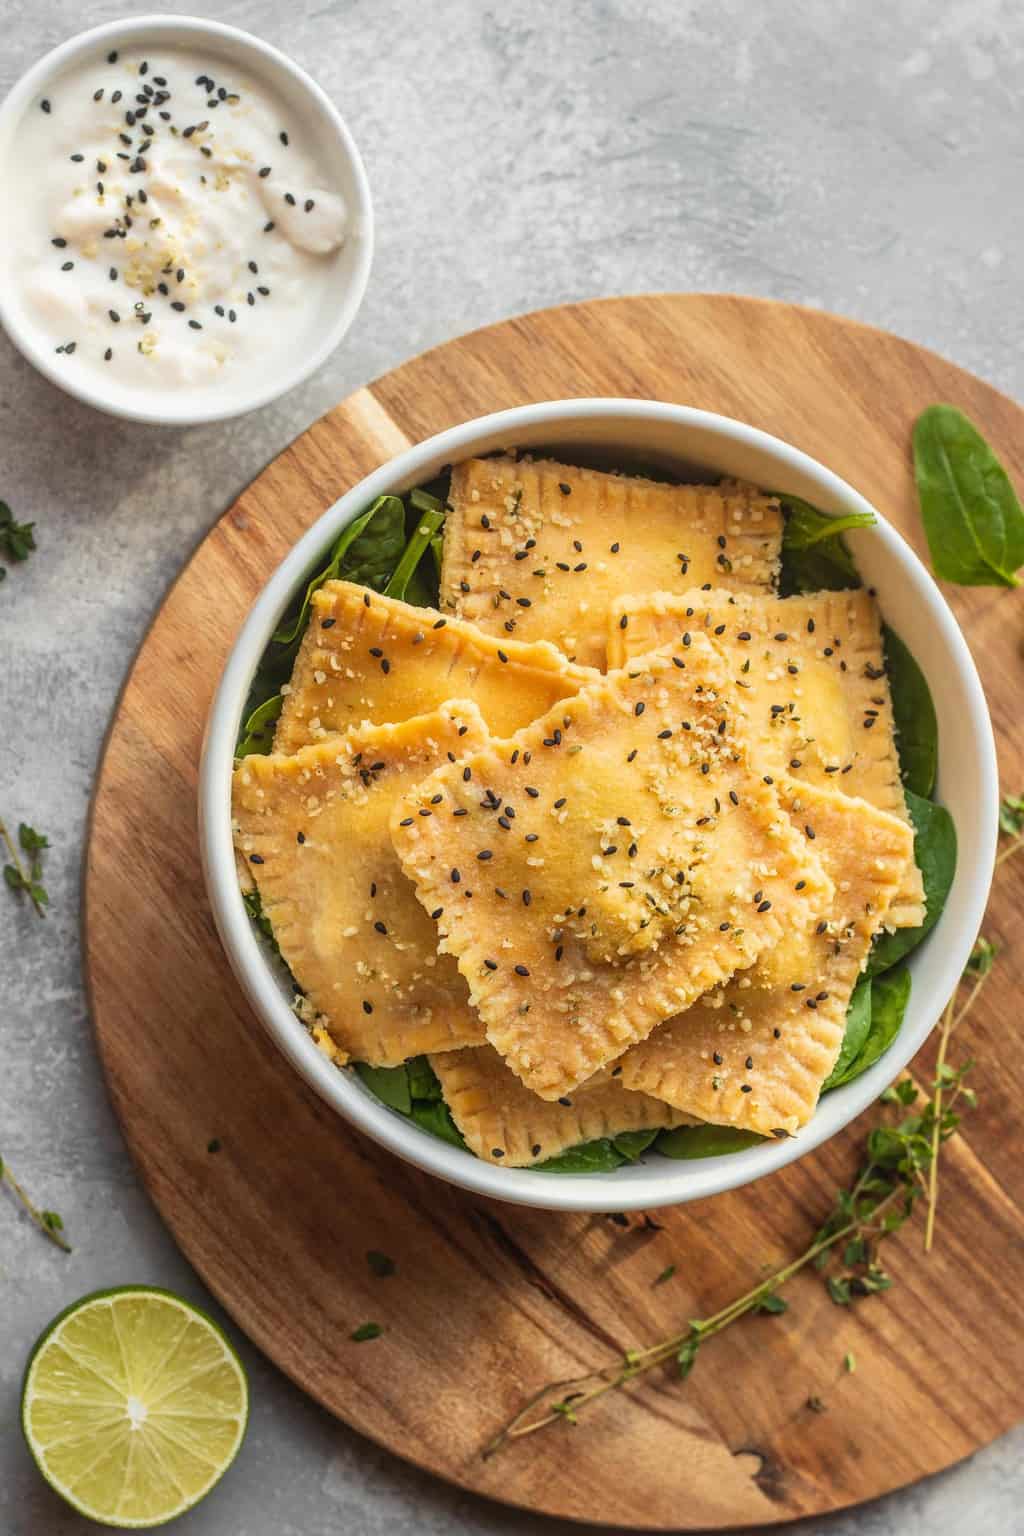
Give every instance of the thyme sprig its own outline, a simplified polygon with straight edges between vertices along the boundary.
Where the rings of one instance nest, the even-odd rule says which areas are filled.
[[[10,508],[6,502],[0,501],[0,554],[12,563],[23,563],[35,549],[34,523],[16,523]],[[0,581],[5,580],[7,573],[7,566],[0,564]]]
[[[1004,795],[1000,801],[999,812],[999,831],[1013,840],[998,854],[995,862],[997,867],[1018,852],[1024,843],[1024,795]]]
[[[42,851],[49,847],[48,838],[24,822],[19,825],[17,846],[12,838],[4,822],[0,818],[0,837],[9,851],[13,863],[3,865],[3,877],[10,890],[27,893],[39,917],[45,917],[45,907],[49,902],[49,896],[42,882]],[[26,855],[28,863],[27,871],[18,848]]]
[[[57,1212],[37,1207],[14,1175],[5,1160],[0,1155],[0,1183],[9,1189],[34,1224],[45,1236],[65,1253],[72,1253],[71,1246],[63,1235],[63,1220]]]
[[[974,1006],[992,970],[996,949],[986,940],[980,940],[962,980],[971,986],[965,1003],[957,1010],[955,993],[944,1013],[932,1096],[922,1107],[894,1122],[875,1126],[867,1135],[862,1165],[850,1187],[839,1191],[833,1209],[804,1252],[710,1317],[689,1321],[685,1328],[646,1348],[627,1350],[622,1357],[581,1377],[549,1383],[534,1394],[481,1452],[485,1460],[510,1443],[562,1420],[576,1425],[581,1410],[657,1367],[674,1362],[682,1380],[691,1373],[699,1351],[712,1338],[751,1313],[779,1314],[788,1306],[778,1291],[809,1266],[821,1270],[830,1299],[843,1307],[888,1289],[892,1282],[878,1261],[878,1245],[902,1227],[922,1198],[926,1201],[925,1249],[929,1250],[933,1241],[938,1197],[938,1164],[941,1145],[956,1134],[960,1121],[959,1106],[974,1107],[975,1095],[963,1084],[972,1062],[954,1068],[946,1059],[952,1034]],[[885,1091],[883,1104],[912,1110],[921,1093],[909,1076]]]

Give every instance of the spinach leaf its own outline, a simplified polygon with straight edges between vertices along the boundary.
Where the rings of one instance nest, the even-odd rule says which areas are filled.
[[[872,981],[864,976],[858,983],[852,995],[847,1011],[844,1035],[839,1054],[831,1072],[819,1091],[823,1094],[846,1081],[867,1040],[871,1026]]]
[[[444,521],[445,511],[439,504],[434,508],[422,513],[385,588],[385,596],[408,600],[409,589],[418,567],[432,540]],[[425,580],[417,586],[417,593],[422,590],[428,590]],[[420,602],[417,606],[427,606]]]
[[[802,550],[835,538],[844,532],[855,528],[874,525],[876,519],[871,512],[828,515],[801,498],[787,493],[779,493],[787,512],[782,547],[791,551]]]
[[[438,1138],[460,1148],[465,1148],[465,1143],[452,1118],[447,1105],[442,1100],[435,1102],[416,1101],[411,1106],[411,1118],[421,1129]]]
[[[1006,471],[983,436],[963,413],[946,403],[929,406],[916,421],[913,433],[914,465],[919,501],[933,567],[938,577],[962,585],[1018,586],[1017,570],[1024,562],[1024,513]]]
[[[870,983],[871,991],[870,1029],[860,1053],[848,1070],[845,1081],[853,1081],[876,1062],[892,1044],[900,1030],[911,992],[911,976],[907,967],[901,967],[884,975],[875,977]]]
[[[768,1140],[756,1133],[729,1126],[707,1125],[685,1126],[661,1132],[655,1148],[662,1154],[673,1159],[698,1159],[737,1152]]]
[[[373,1095],[389,1107],[406,1116],[410,1116],[413,1108],[407,1069],[405,1065],[392,1068],[373,1067],[363,1063],[355,1063],[355,1069],[360,1079]]]
[[[647,1150],[655,1140],[659,1133],[657,1129],[619,1133],[613,1139],[615,1149],[628,1161],[632,1162],[637,1160],[643,1152]]]
[[[411,1098],[415,1101],[437,1102],[443,1098],[441,1085],[427,1058],[421,1055],[405,1063],[405,1069],[407,1073]]]
[[[951,888],[956,868],[957,850],[956,830],[951,815],[943,807],[906,790],[905,798],[914,830],[914,856],[923,877],[926,914],[924,923],[917,928],[897,930],[879,935],[873,946],[866,970],[867,976],[876,976],[892,967],[914,949],[932,929],[940,916]]]
[[[243,902],[250,920],[269,943],[275,953],[280,955],[280,951],[269,919],[263,911],[261,898],[258,889],[254,887],[250,890],[242,892]]]
[[[844,530],[873,524],[875,520],[870,512],[829,516],[802,499],[785,493],[779,493],[786,512],[782,543],[780,593],[784,596],[819,590],[844,590],[861,586],[855,565],[841,536]]]
[[[882,626],[885,663],[891,694],[901,775],[905,788],[917,795],[928,798],[934,788],[938,754],[938,728],[933,700],[926,680],[913,655],[895,632],[887,626]]]
[[[382,591],[395,568],[405,543],[405,509],[399,497],[385,495],[378,498],[369,509],[347,525],[333,546],[326,567],[310,577],[296,611],[278,627],[272,638],[273,645],[291,647],[300,639],[308,623],[313,593],[326,582],[341,577]]]
[[[244,723],[241,737],[235,751],[235,757],[241,758],[254,753],[266,753],[271,751],[274,732],[273,727],[280,716],[283,705],[283,696],[279,693],[275,693],[254,708]]]
[[[534,1166],[535,1172],[578,1173],[582,1174],[613,1171],[629,1160],[617,1149],[614,1139],[600,1138],[571,1148]]]

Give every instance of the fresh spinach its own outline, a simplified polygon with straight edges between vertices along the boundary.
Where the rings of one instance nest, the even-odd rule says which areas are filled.
[[[438,501],[434,506],[422,511],[388,582],[385,589],[386,595],[412,602],[417,606],[429,606],[430,590],[428,579],[424,577],[413,586],[423,557],[444,521],[445,513],[443,506]],[[428,601],[418,601],[423,597]]]
[[[452,1118],[446,1103],[442,1100],[437,1102],[414,1101],[411,1110],[411,1118],[420,1128],[437,1138],[464,1149],[465,1143]]]
[[[822,512],[801,498],[780,492],[785,511],[781,556],[780,591],[782,596],[821,590],[842,590],[859,587],[860,581],[855,565],[842,537],[844,531],[873,524],[875,520],[872,513],[855,513],[831,516]]]
[[[270,920],[263,911],[261,898],[257,887],[242,893],[243,903],[251,921],[267,941],[276,955],[280,956],[280,951]]]
[[[662,1132],[658,1139],[656,1147],[657,1151],[670,1158],[684,1160],[698,1159],[737,1152],[762,1143],[768,1138],[735,1127],[706,1124],[693,1126],[685,1126]]]
[[[405,542],[405,509],[399,497],[385,495],[378,498],[369,509],[346,526],[333,546],[326,566],[310,577],[296,610],[278,627],[272,638],[273,645],[289,647],[302,637],[308,622],[312,598],[316,590],[330,580],[342,577],[383,591],[401,555]]]
[[[281,714],[283,703],[283,696],[279,693],[275,693],[260,704],[249,714],[244,723],[241,736],[235,750],[235,756],[239,759],[254,753],[266,753],[272,750],[274,727]]]
[[[884,657],[891,695],[898,753],[904,788],[926,799],[934,788],[938,756],[938,728],[933,700],[925,677],[913,655],[895,632],[887,626],[883,626]]]
[[[900,929],[880,934],[873,946],[867,965],[867,975],[876,976],[891,968],[917,947],[939,919],[952,885],[956,867],[957,842],[954,821],[945,807],[905,790],[907,807],[914,829],[914,856],[923,878],[926,916],[922,925],[913,929]]]
[[[916,421],[913,432],[913,454],[918,496],[933,567],[938,577],[960,585],[994,585],[1015,588],[1019,583],[1016,573],[1024,562],[1024,512],[1005,469],[979,431],[961,411],[945,403],[928,407]]]
[[[785,505],[787,512],[782,547],[791,551],[806,549],[834,539],[843,533],[859,527],[872,526],[876,520],[872,512],[837,514],[827,514],[801,498],[784,492],[779,496]]]
[[[844,1035],[839,1054],[831,1072],[820,1089],[822,1094],[846,1082],[852,1069],[866,1042],[871,1028],[871,1006],[872,984],[870,978],[864,976],[858,983],[852,995],[847,1011]]]
[[[612,1138],[616,1149],[626,1160],[632,1162],[637,1160],[652,1144],[660,1132],[656,1129],[640,1130],[620,1133]]]
[[[366,1088],[386,1105],[407,1117],[411,1116],[413,1104],[407,1068],[404,1064],[395,1068],[374,1067],[364,1063],[356,1063],[355,1070]]]
[[[437,1102],[443,1098],[441,1085],[427,1058],[421,1055],[405,1063],[405,1069],[408,1077],[410,1094],[413,1100],[428,1102]]]
[[[848,1071],[844,1081],[849,1082],[858,1077],[876,1062],[889,1048],[899,1033],[910,997],[912,983],[909,969],[901,967],[871,979],[870,1028],[862,1049]]]
[[[542,1172],[581,1174],[613,1171],[630,1160],[617,1148],[615,1140],[610,1138],[601,1138],[580,1144],[533,1166],[533,1171]]]

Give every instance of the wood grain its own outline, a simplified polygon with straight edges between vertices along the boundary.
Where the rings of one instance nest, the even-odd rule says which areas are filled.
[[[1020,483],[1024,481],[1024,411],[979,380],[901,339],[809,310],[722,295],[609,300],[528,315],[462,338],[410,362],[339,405],[272,464],[213,528],[167,597],[124,687],[97,782],[86,872],[86,955],[97,1038],[115,1107],[145,1183],[177,1241],[243,1330],[300,1385],[342,1419],[410,1461],[479,1492],[539,1511],[621,1527],[687,1530],[768,1525],[870,1499],[954,1463],[1012,1425],[1024,1412],[1020,1296],[1024,1290],[1019,1125],[1024,1083],[1017,998],[1024,983],[1024,948],[1008,951],[962,1044],[979,1058],[975,1081],[983,1107],[947,1156],[937,1251],[923,1262],[916,1232],[893,1244],[887,1260],[897,1283],[887,1297],[846,1312],[833,1306],[815,1278],[798,1280],[785,1317],[753,1319],[715,1341],[683,1389],[667,1375],[605,1401],[578,1430],[554,1428],[485,1463],[479,1449],[528,1392],[713,1311],[804,1244],[853,1166],[864,1123],[758,1186],[659,1215],[664,1230],[504,1207],[444,1186],[400,1163],[339,1121],[283,1063],[246,1008],[219,948],[202,887],[195,832],[197,763],[204,720],[223,661],[253,597],[298,535],[352,483],[409,442],[484,411],[565,395],[635,395],[693,404],[739,417],[788,439],[850,479],[922,548],[908,459],[909,426],[927,402],[952,400],[978,420]],[[994,591],[949,591],[989,690],[1005,787],[1024,788],[1024,717],[1019,707],[1019,599]],[[998,941],[1013,934],[1024,887],[1024,859],[1001,873],[986,930]],[[368,1247],[394,1255],[399,1275],[375,1280],[364,1259]],[[371,1317],[387,1327],[379,1342],[354,1346],[349,1332]],[[672,1261],[678,1275],[655,1289],[650,1282]],[[841,1369],[846,1350],[859,1360],[855,1376]],[[823,1415],[806,1408],[812,1394],[826,1401]]]

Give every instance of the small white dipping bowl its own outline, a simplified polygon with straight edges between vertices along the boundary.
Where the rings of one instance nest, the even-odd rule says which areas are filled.
[[[155,15],[101,25],[67,40],[36,63],[17,82],[0,108],[0,323],[15,346],[52,383],[91,406],[121,418],[160,425],[185,426],[226,419],[259,408],[286,393],[316,371],[345,336],[362,302],[372,261],[373,219],[369,184],[356,144],[337,109],[311,77],[276,48],[237,28],[199,17]],[[61,81],[70,72],[115,50],[123,53],[136,48],[195,49],[210,63],[250,76],[279,98],[291,119],[301,123],[306,146],[348,206],[347,236],[341,250],[332,257],[331,281],[325,288],[319,312],[308,317],[309,346],[286,365],[250,370],[246,377],[232,378],[229,388],[214,385],[140,390],[111,378],[63,370],[52,344],[22,306],[11,270],[19,210],[12,206],[12,180],[8,170],[26,114],[39,112],[42,98],[59,100]]]
[[[992,874],[997,836],[998,777],[994,744],[985,698],[965,640],[928,571],[896,531],[849,485],[811,458],[768,434],[727,418],[675,405],[635,400],[581,399],[521,407],[470,421],[431,438],[373,472],[323,514],[277,569],[253,607],[226,664],[208,722],[199,791],[201,847],[208,892],[227,956],[259,1019],[294,1068],[331,1107],[391,1151],[454,1184],[509,1202],[548,1209],[606,1211],[655,1208],[718,1194],[773,1172],[827,1141],[877,1098],[924,1043],[963,971],[982,919]],[[914,983],[902,1030],[886,1054],[861,1077],[823,1097],[810,1124],[794,1137],[703,1160],[674,1161],[651,1151],[640,1162],[606,1174],[572,1175],[499,1168],[432,1137],[373,1098],[354,1074],[339,1070],[320,1052],[289,1007],[291,996],[268,962],[247,917],[238,887],[231,831],[231,782],[233,752],[251,679],[279,618],[316,559],[351,519],[384,492],[402,493],[433,478],[443,466],[474,455],[512,448],[535,448],[616,468],[653,464],[691,479],[699,474],[739,476],[768,489],[796,493],[831,513],[874,511],[877,523],[847,535],[859,570],[927,676],[935,699],[939,728],[938,795],[955,819],[959,845],[957,876],[937,928],[909,958]]]

